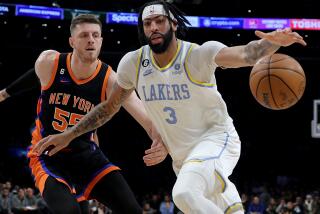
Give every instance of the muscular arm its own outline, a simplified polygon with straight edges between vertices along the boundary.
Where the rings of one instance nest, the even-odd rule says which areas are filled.
[[[251,66],[255,64],[259,59],[265,56],[270,55],[276,52],[280,47],[281,46],[273,44],[266,40],[262,39],[263,40],[258,40],[249,42],[247,45],[228,47],[222,49],[217,55],[215,59],[215,61],[219,66],[227,68],[235,68],[240,67]]]
[[[150,135],[151,126],[151,122],[147,116],[147,114],[142,102],[138,97],[135,91],[133,89],[132,92],[127,99],[126,98],[122,104],[122,105],[129,114],[144,128],[149,135]],[[107,95],[111,94],[113,89],[112,88],[114,83],[117,82],[117,74],[113,71],[112,71],[109,77],[107,91],[106,90]]]
[[[118,112],[120,108],[123,101],[131,94],[133,90],[128,90],[121,88],[116,81],[113,85],[113,90],[109,99],[108,100],[103,102],[98,105],[91,111],[87,114],[74,126],[66,131],[70,138],[73,139],[83,134],[93,130],[96,129],[101,126],[112,118],[114,114]]]
[[[46,87],[49,84],[52,74],[55,64],[55,62],[58,52],[53,50],[46,50],[41,53],[35,63],[35,71],[40,81],[42,87]]]
[[[39,87],[41,83],[41,86],[46,86],[50,81],[50,80],[54,66],[56,57],[58,52],[53,50],[46,50],[41,53],[37,59],[35,63],[35,68],[30,69],[20,77],[9,85],[7,88],[1,90],[0,93],[0,102],[4,101],[6,99],[11,96],[25,92]],[[40,84],[39,83],[40,80]]]
[[[35,70],[36,69],[32,68],[30,69],[17,79],[8,85],[7,87],[0,91],[0,102],[3,101],[9,97],[24,93],[25,92],[30,91],[34,89],[36,89],[41,86],[40,85],[39,80],[35,72]]]
[[[292,31],[289,28],[278,30],[266,33],[259,31],[255,32],[256,36],[260,37],[262,39],[250,42],[246,45],[230,47],[223,48],[216,56],[214,60],[219,66],[227,68],[232,68],[248,66],[252,66],[261,58],[268,55],[271,55],[277,51],[281,46],[286,47],[291,45],[295,43],[298,43],[302,45],[306,45],[306,43],[301,36],[297,33]]]

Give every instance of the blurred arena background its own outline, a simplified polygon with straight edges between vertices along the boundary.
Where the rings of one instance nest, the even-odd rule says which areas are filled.
[[[235,0],[211,1],[207,0],[170,0],[188,15],[212,17],[282,18],[313,19],[314,23],[313,29],[297,29],[308,44],[307,48],[296,44],[288,48],[281,48],[278,52],[288,54],[300,62],[306,74],[307,83],[305,92],[301,100],[294,106],[287,110],[275,111],[264,108],[256,102],[249,89],[249,75],[251,68],[216,70],[218,87],[227,104],[229,112],[233,119],[242,141],[242,152],[240,160],[231,178],[241,192],[253,196],[263,192],[261,187],[265,186],[275,196],[281,197],[281,191],[289,192],[292,197],[299,195],[304,198],[309,194],[316,198],[320,189],[319,165],[320,161],[320,143],[319,134],[312,135],[312,128],[318,128],[320,134],[320,125],[312,127],[312,121],[320,121],[320,117],[316,114],[320,109],[316,101],[320,99],[320,18],[316,0],[293,1],[268,0],[270,1]],[[67,0],[45,1],[41,2],[29,0],[0,0],[0,6],[17,4],[32,5],[69,9],[73,12],[64,13],[64,20],[47,19],[19,16],[12,12],[7,13],[0,10],[0,90],[5,87],[33,66],[38,54],[45,49],[54,49],[64,53],[71,50],[68,43],[70,18],[79,10],[93,11],[98,14],[108,12],[122,12],[135,13],[141,5],[148,1],[140,0]],[[113,120],[99,129],[100,145],[111,161],[122,168],[122,172],[141,201],[149,194],[170,191],[175,179],[171,166],[171,161],[169,157],[161,164],[152,168],[144,166],[142,158],[145,149],[149,148],[150,142],[143,130],[125,111],[121,111]],[[0,183],[10,182],[23,187],[33,186],[33,181],[28,168],[25,153],[30,141],[30,129],[35,118],[38,89],[8,99],[0,105],[1,128],[0,149]],[[104,24],[103,31],[104,41],[100,58],[115,69],[121,57],[127,52],[139,48],[136,25]],[[201,44],[209,40],[217,40],[229,46],[244,44],[256,38],[253,29],[190,28],[185,39]],[[101,20],[105,22],[105,15],[101,15]]]

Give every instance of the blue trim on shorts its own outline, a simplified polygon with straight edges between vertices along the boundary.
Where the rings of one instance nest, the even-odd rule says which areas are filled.
[[[84,194],[84,193],[91,181],[99,174],[103,171],[109,168],[110,167],[115,166],[114,164],[110,163],[109,163],[95,173],[93,175],[89,180],[89,182],[85,185],[84,186],[82,189],[83,189],[81,193],[77,194],[76,197],[77,199],[85,195]],[[92,191],[94,188],[93,186],[93,188]]]
[[[218,155],[216,156],[204,158],[200,159],[200,158],[191,159],[186,162],[191,161],[203,161],[215,159],[221,158],[220,157],[225,149],[226,149],[228,142],[229,136],[230,136],[228,132],[223,132],[227,134],[224,145],[222,149]]]
[[[65,178],[59,176],[52,173],[46,166],[45,162],[40,155],[39,160],[40,162],[42,167],[47,174],[55,178],[61,179],[65,181],[67,183],[68,183],[65,179]]]

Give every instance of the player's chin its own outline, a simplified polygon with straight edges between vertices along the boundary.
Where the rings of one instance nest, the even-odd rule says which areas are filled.
[[[96,59],[97,61],[98,55],[97,53],[90,53],[88,54],[87,55],[85,58],[87,62],[91,62],[91,63],[95,62]]]

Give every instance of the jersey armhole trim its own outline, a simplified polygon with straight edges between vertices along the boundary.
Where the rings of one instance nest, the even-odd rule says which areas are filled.
[[[144,48],[142,48],[144,47],[140,48],[138,58],[135,66],[136,68],[136,83],[135,85],[137,85],[134,87],[138,88],[139,72],[140,74],[141,61],[143,53]]]
[[[57,53],[55,57],[54,64],[54,66],[52,70],[50,80],[48,84],[44,86],[41,87],[42,92],[43,91],[49,89],[53,83],[54,82],[58,67],[59,63],[59,59],[60,53]]]
[[[185,58],[184,65],[187,76],[191,83],[192,83],[199,86],[204,87],[213,87],[216,85],[211,83],[201,82],[196,80],[192,77],[191,73],[187,64],[188,58],[189,60],[190,54],[191,52],[194,47],[194,44],[191,44],[187,53],[187,56]]]
[[[107,91],[106,91],[107,89],[109,77],[112,71],[111,65],[110,67],[108,64],[108,67],[103,83],[101,94],[101,102],[105,101],[107,98]]]

